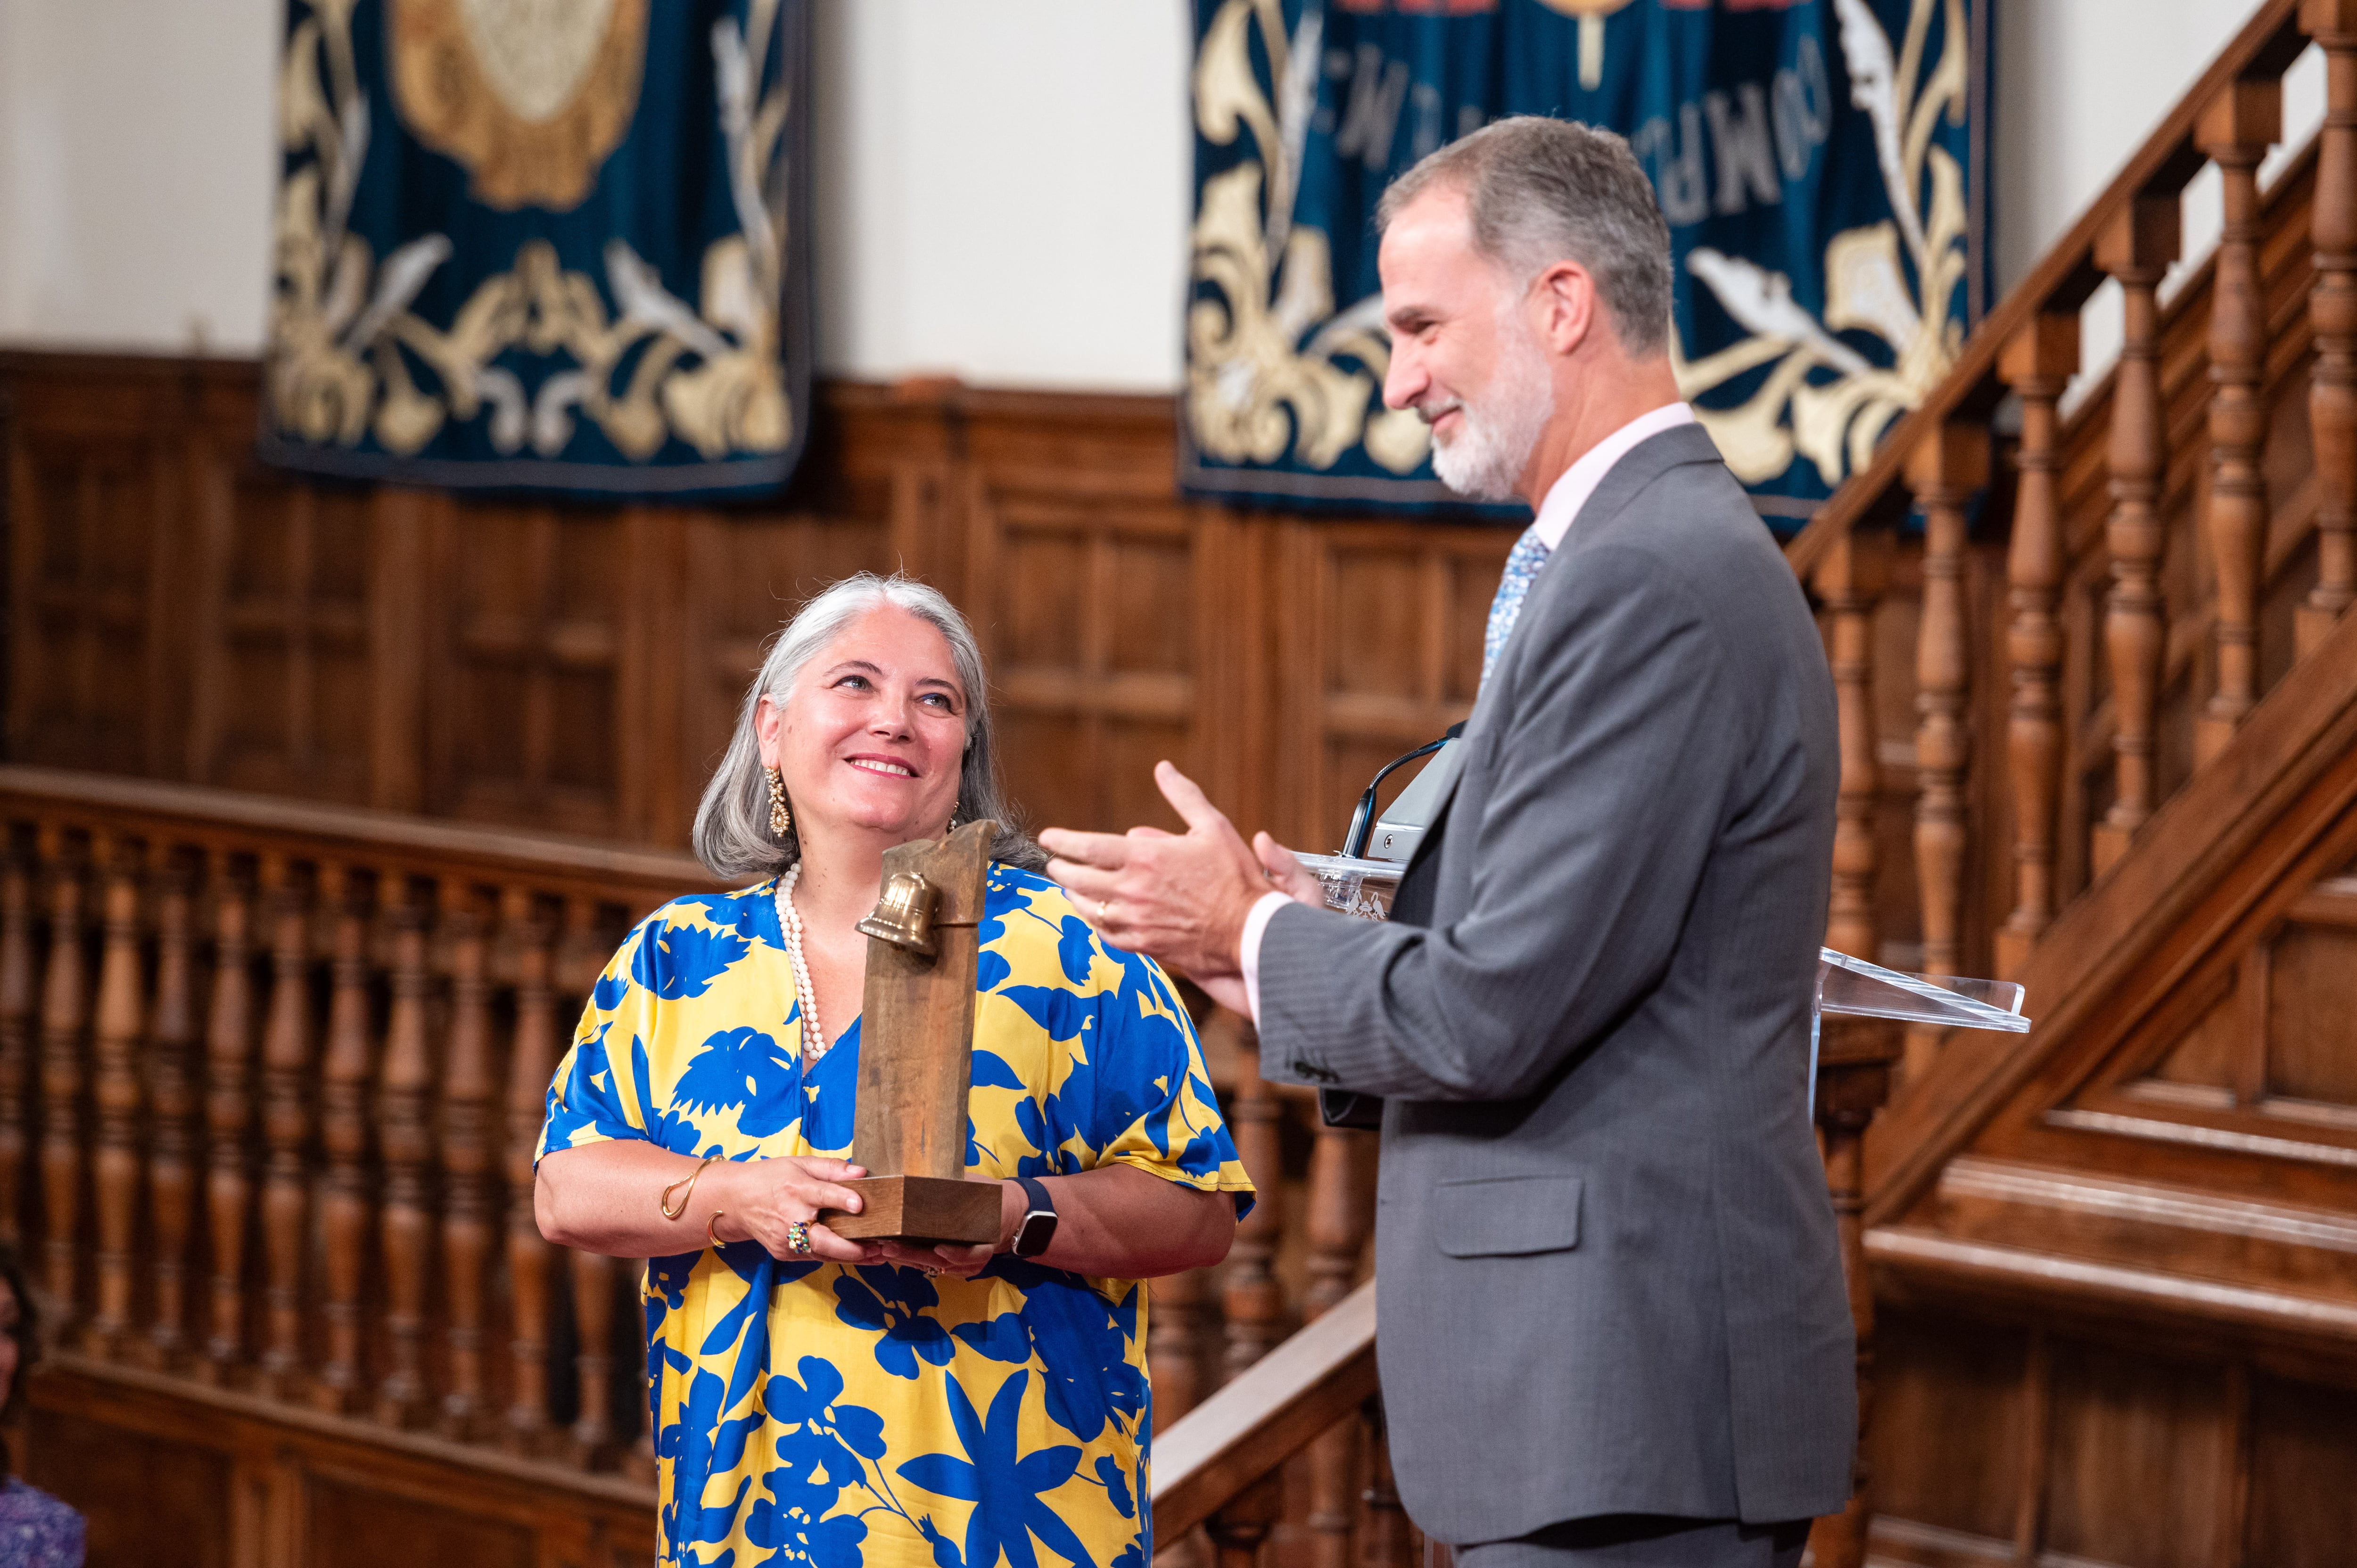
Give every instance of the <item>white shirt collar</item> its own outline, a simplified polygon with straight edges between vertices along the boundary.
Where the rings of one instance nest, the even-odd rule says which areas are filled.
[[[1551,487],[1536,514],[1534,527],[1550,552],[1559,549],[1571,524],[1611,468],[1637,445],[1662,432],[1695,422],[1691,407],[1680,401],[1648,412],[1611,433],[1577,460]]]

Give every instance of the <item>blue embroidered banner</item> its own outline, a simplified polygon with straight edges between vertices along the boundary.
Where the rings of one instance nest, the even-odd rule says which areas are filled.
[[[1379,396],[1387,357],[1371,213],[1388,180],[1444,143],[1506,113],[1546,113],[1608,126],[1630,137],[1671,225],[1675,265],[1676,370],[1681,386],[1771,525],[1795,528],[1939,380],[1984,306],[1988,277],[1986,209],[1989,0],[1196,0],[1196,208],[1180,455],[1182,488],[1201,496],[1413,510],[1461,510],[1430,471],[1428,435],[1415,413],[1383,410]]]
[[[316,474],[426,485],[629,497],[707,497],[775,489],[793,469],[809,423],[810,285],[806,134],[808,0],[290,0],[278,107],[284,160],[277,200],[275,275],[260,452],[267,460]]]

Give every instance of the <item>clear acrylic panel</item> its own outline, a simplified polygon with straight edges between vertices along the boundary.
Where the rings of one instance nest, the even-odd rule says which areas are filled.
[[[1887,969],[1828,948],[1822,948],[1818,975],[1817,1007],[1824,1015],[1873,1017],[1947,1026],[2028,1032],[2032,1022],[2020,1014],[2024,988],[2015,983],[1959,977],[1924,975]]]

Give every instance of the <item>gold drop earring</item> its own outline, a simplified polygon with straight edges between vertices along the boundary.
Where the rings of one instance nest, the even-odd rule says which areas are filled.
[[[791,825],[791,819],[787,801],[780,769],[773,767],[763,769],[770,802],[770,825],[773,836],[782,840],[787,836]]]

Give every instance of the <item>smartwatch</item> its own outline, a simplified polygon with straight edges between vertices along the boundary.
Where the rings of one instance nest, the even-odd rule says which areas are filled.
[[[1043,1182],[1032,1176],[1016,1176],[1016,1180],[1025,1193],[1027,1210],[1019,1220],[1011,1243],[1011,1251],[1017,1258],[1034,1258],[1044,1252],[1051,1243],[1058,1225],[1058,1216],[1049,1194]]]

